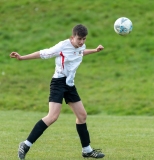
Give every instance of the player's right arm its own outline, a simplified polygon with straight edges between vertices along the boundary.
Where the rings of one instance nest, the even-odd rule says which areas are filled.
[[[40,58],[40,51],[39,51],[26,55],[22,56],[18,53],[16,52],[12,52],[10,55],[11,58],[15,58],[19,60],[24,60],[35,59]]]
[[[24,60],[35,59],[40,58],[45,59],[59,56],[62,49],[64,45],[63,46],[64,42],[60,41],[62,42],[60,42],[54,46],[48,49],[44,49],[30,54],[22,56],[20,54],[16,52],[12,52],[10,55],[11,58],[15,58],[19,60]]]

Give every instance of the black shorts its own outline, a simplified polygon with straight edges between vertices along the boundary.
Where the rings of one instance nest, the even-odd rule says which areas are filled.
[[[61,77],[63,78],[52,78],[50,85],[50,91],[49,102],[53,102],[60,103],[62,104],[63,100],[64,97],[66,104],[70,102],[77,102],[81,100],[79,96],[75,86],[70,86],[66,85],[66,77]]]

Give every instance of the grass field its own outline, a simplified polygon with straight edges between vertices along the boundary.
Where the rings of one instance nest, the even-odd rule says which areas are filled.
[[[87,48],[94,48],[101,44],[105,47],[104,51],[99,53],[84,57],[83,62],[77,72],[75,82],[85,107],[89,115],[87,122],[91,137],[92,147],[97,148],[101,148],[106,155],[105,160],[154,160],[154,122],[154,108],[153,110],[154,98],[153,94],[154,88],[154,28],[153,30],[154,22],[153,16],[154,12],[154,1],[148,0],[123,1],[119,0],[112,1],[110,0],[79,0],[75,1],[69,0],[32,0],[0,0],[0,94],[0,160],[17,160],[17,150],[19,142],[24,140],[36,122],[45,115],[48,110],[48,97],[50,80],[54,72],[54,59],[44,60],[35,60],[18,62],[14,59],[10,59],[9,55],[12,51],[16,51],[23,55],[31,53],[35,51],[53,46],[60,41],[70,37],[72,27],[80,22],[89,28],[89,33],[86,42]],[[75,118],[70,112],[67,105],[63,104],[62,113],[57,122],[45,132],[41,138],[34,145],[27,156],[26,160],[82,160],[81,153],[81,147],[78,136],[75,129]],[[133,30],[131,34],[125,37],[119,36],[114,32],[113,25],[116,19],[124,16],[130,18],[133,23]]]
[[[89,130],[91,137],[91,143],[92,147],[97,148],[102,148],[102,150],[106,155],[104,159],[107,160],[153,160],[154,158],[153,146],[154,142],[154,122],[154,117],[138,116],[107,116],[102,114],[100,115],[90,115],[87,120]],[[46,131],[42,136],[32,147],[27,156],[26,160],[82,160],[81,153],[81,148],[78,136],[75,127],[75,119],[74,115],[70,114],[61,114],[57,122],[50,127]],[[33,126],[39,119],[43,117],[46,113],[33,112],[15,111],[0,111],[1,118],[0,133],[1,137],[0,144],[0,160],[17,160],[17,150],[19,142],[25,140]]]
[[[124,1],[118,0],[114,1],[108,0],[97,0],[93,1],[89,0],[84,1],[82,0],[75,1],[69,0],[32,0],[0,0],[0,21],[1,22],[0,29],[0,80],[0,110],[18,110],[41,111],[46,112],[48,108],[47,109],[50,80],[54,72],[54,59],[44,60],[35,60],[18,62],[14,59],[9,59],[9,54],[13,51],[17,51],[22,55],[31,53],[35,51],[53,46],[60,41],[70,37],[72,27],[78,23],[82,23],[88,27],[89,33],[86,42],[87,48],[94,48],[101,44],[105,47],[104,51],[97,54],[84,57],[83,62],[79,68],[76,75],[75,81],[78,91],[89,114],[96,114],[101,112],[110,115],[154,115],[153,105],[154,99],[153,93],[154,89],[154,44],[154,29],[153,31],[154,22],[153,15],[154,1],[148,0]],[[116,19],[123,16],[130,18],[133,23],[133,30],[131,34],[125,37],[119,36],[114,32],[113,25]],[[69,112],[66,106],[62,112],[67,113]]]

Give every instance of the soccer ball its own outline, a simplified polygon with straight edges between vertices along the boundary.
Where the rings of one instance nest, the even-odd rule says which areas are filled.
[[[133,26],[131,20],[125,17],[120,17],[122,18],[118,18],[115,22],[114,25],[114,29],[117,34],[124,36],[128,35],[132,30]]]

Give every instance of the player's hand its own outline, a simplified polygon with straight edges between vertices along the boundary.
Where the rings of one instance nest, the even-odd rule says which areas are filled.
[[[97,52],[98,52],[104,49],[105,48],[101,45],[100,45],[96,48]]]
[[[19,60],[21,60],[21,58],[20,54],[16,52],[12,52],[10,55],[11,58],[15,58]]]

